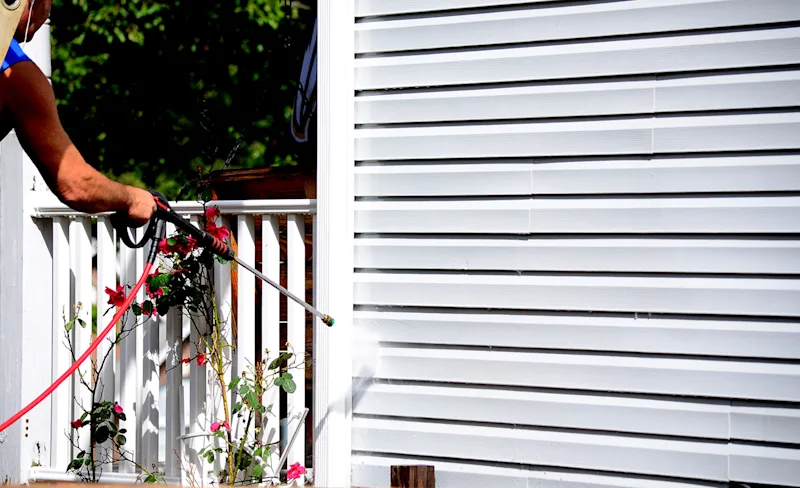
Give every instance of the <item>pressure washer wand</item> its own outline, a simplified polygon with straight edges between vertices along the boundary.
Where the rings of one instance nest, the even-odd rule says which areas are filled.
[[[313,314],[319,317],[324,324],[331,326],[335,323],[334,319],[328,315],[322,313],[304,301],[297,297],[289,291],[260,272],[237,257],[233,260],[248,270],[260,279],[266,282],[278,290],[286,296],[292,299]]]
[[[333,326],[335,321],[332,317],[323,313],[296,296],[280,285],[238,258],[231,247],[206,231],[197,227],[176,213],[170,206],[166,198],[158,192],[150,191],[154,196],[157,206],[155,218],[171,222],[178,228],[183,230],[196,239],[199,246],[209,248],[216,254],[224,259],[234,261],[252,273],[257,277],[275,288],[281,293],[294,301],[316,316],[320,318],[322,322],[329,326]]]

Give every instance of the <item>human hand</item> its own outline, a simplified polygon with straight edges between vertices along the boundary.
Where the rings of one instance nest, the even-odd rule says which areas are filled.
[[[126,214],[128,227],[136,228],[141,227],[148,223],[156,209],[156,204],[152,194],[145,190],[134,187],[129,187],[129,205]]]

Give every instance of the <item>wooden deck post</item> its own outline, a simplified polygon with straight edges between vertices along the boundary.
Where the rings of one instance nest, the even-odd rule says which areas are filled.
[[[391,488],[435,488],[435,471],[434,466],[420,465],[415,466],[391,466]]]

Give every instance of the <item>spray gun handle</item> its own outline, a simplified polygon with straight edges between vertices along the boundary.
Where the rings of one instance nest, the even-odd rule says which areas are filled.
[[[197,227],[176,213],[171,207],[166,197],[158,192],[150,190],[150,192],[154,197],[157,208],[153,217],[173,223],[176,227],[184,231],[196,239],[199,246],[209,248],[216,254],[222,258],[229,261],[235,259],[235,253],[231,247],[224,242],[204,230]]]

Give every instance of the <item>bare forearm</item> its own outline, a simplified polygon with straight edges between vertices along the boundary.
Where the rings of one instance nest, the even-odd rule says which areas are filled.
[[[111,180],[87,164],[73,164],[67,171],[61,171],[57,178],[55,191],[60,200],[75,210],[87,213],[96,213],[110,211],[126,211],[131,204],[130,188],[126,186]]]

